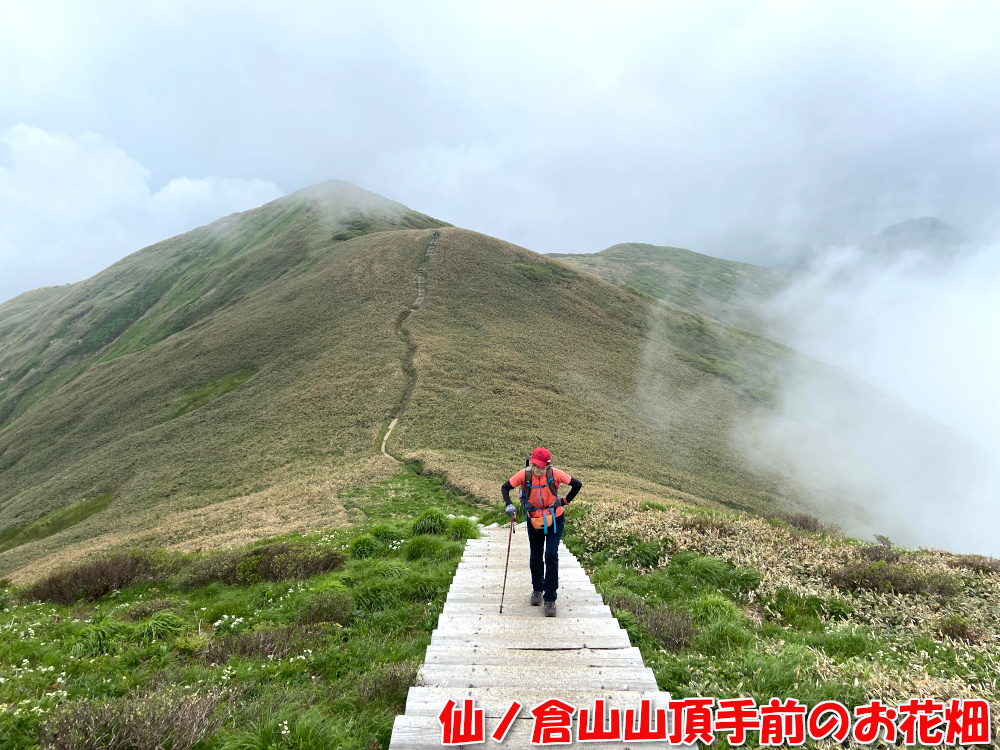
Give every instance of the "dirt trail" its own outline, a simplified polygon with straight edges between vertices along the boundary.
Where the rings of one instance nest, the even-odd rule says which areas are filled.
[[[380,449],[382,454],[390,458],[395,458],[386,451],[386,445],[392,431],[397,423],[398,419],[394,417],[391,421],[381,443]]]
[[[412,342],[408,330],[403,325],[411,313],[420,308],[426,298],[426,273],[441,233],[435,230],[429,243],[423,259],[417,269],[416,275],[417,285],[417,296],[411,308],[402,312],[396,322],[396,331],[406,346],[406,353],[403,363],[403,369],[407,379],[404,393],[398,408],[385,433],[380,448],[382,454],[395,460],[395,457],[388,453],[386,447],[391,434],[400,419],[407,404],[416,382],[416,372],[413,363],[417,347]]]

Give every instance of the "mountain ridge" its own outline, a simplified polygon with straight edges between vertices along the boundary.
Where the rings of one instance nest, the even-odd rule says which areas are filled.
[[[671,306],[740,329],[766,335],[766,327],[757,310],[761,304],[779,292],[788,279],[785,273],[751,264],[727,260],[681,248],[632,242],[617,244],[593,254],[549,254],[549,256],[622,287],[634,289]]]
[[[354,205],[326,206],[309,191],[301,192],[152,246],[49,300],[26,321],[22,303],[0,305],[0,377],[0,423],[0,535],[65,507],[112,493],[108,507],[63,531],[0,553],[0,575],[24,576],[118,544],[158,545],[186,549],[241,543],[281,531],[351,524],[360,518],[350,504],[350,489],[391,476],[399,467],[379,451],[380,439],[406,390],[408,347],[413,346],[414,388],[388,446],[393,454],[447,477],[457,490],[491,504],[500,482],[522,463],[526,445],[547,444],[561,463],[588,477],[588,496],[649,498],[763,512],[803,505],[809,496],[775,468],[752,463],[732,441],[737,427],[754,415],[765,418],[781,406],[783,383],[808,358],[759,336],[662,304],[547,256],[392,205],[383,213]],[[418,267],[426,261],[426,299],[413,311]],[[425,254],[434,231],[441,234],[432,257]],[[855,388],[859,404],[872,399]]]

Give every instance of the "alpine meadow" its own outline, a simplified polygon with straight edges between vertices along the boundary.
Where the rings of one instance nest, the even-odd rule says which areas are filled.
[[[951,432],[851,376],[767,338],[759,307],[787,282],[783,273],[674,248],[628,243],[591,255],[548,256],[439,220],[348,184],[329,181],[139,250],[84,282],[26,292],[0,307],[0,746],[87,748],[87,735],[123,737],[121,747],[387,747],[393,717],[403,708],[466,541],[503,514],[498,487],[542,444],[585,486],[568,513],[566,541],[655,673],[660,689],[678,695],[798,696],[805,701],[977,697],[998,708],[1000,563],[992,558],[863,542],[844,535],[874,519],[873,502],[832,483],[819,491],[778,461],[761,460],[761,426],[781,415],[790,382],[804,374],[854,412],[885,421],[926,464],[965,448]]]

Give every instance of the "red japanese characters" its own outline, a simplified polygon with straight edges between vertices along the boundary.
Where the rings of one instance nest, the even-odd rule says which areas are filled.
[[[860,744],[869,745],[879,740],[911,746],[966,745],[989,744],[991,740],[990,710],[987,701],[952,699],[949,704],[928,699],[912,699],[894,708],[876,699],[851,711],[838,701],[823,701],[809,709],[798,700],[773,698],[759,707],[752,698],[719,699],[698,697],[667,701],[667,706],[654,708],[652,700],[642,699],[638,707],[612,708],[606,699],[596,699],[592,706],[579,708],[554,697],[530,709],[532,745],[565,745],[593,742],[615,742],[630,743],[669,740],[672,744],[712,743],[721,733],[732,747],[744,746],[751,731],[757,733],[762,747],[801,746],[808,740],[831,739],[840,743],[851,737]],[[442,726],[442,745],[481,744],[487,742],[485,712],[475,708],[473,699],[465,698],[461,709],[450,699],[437,718]],[[503,744],[524,706],[515,700],[504,712],[489,738]]]

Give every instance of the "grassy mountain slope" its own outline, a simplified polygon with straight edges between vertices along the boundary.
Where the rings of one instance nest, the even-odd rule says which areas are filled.
[[[308,192],[234,217],[136,253],[90,280],[74,286],[20,326],[3,314],[4,407],[8,416],[0,437],[0,530],[29,522],[59,507],[110,492],[117,498],[108,510],[63,533],[5,553],[25,561],[57,551],[70,558],[98,545],[146,531],[162,540],[192,538],[220,545],[232,531],[279,527],[299,514],[329,518],[344,511],[330,496],[340,484],[329,485],[332,476],[362,478],[371,470],[356,459],[373,455],[371,447],[386,415],[395,407],[404,381],[400,364],[404,349],[393,330],[393,318],[413,294],[391,271],[415,264],[423,248],[415,233],[402,232],[394,242],[392,233],[371,234],[341,241],[330,237],[343,226]],[[187,281],[175,281],[130,328],[89,356],[70,351],[106,321],[121,312],[144,286],[167,287],[162,279],[184,277],[178,267],[187,269]],[[213,403],[173,418],[192,395],[234,376],[254,376]],[[209,297],[210,311],[176,301],[193,285],[218,290]],[[45,348],[36,342],[55,339],[52,328],[71,328],[77,337]],[[166,336],[161,325],[173,326],[181,315],[195,320],[183,330]],[[245,259],[211,265],[202,255],[228,253]],[[290,214],[298,218],[269,228],[266,220]],[[20,298],[0,307],[3,313],[24,305]],[[35,364],[15,366],[34,351]],[[4,563],[5,572],[24,563]],[[388,226],[387,212],[375,220]]]
[[[757,266],[717,258],[678,248],[657,246],[641,243],[622,243],[593,254],[549,254],[564,263],[598,276],[618,286],[632,288],[679,309],[746,330],[761,332],[762,327],[754,310],[754,305],[773,296],[786,281],[782,273]]]
[[[776,395],[782,369],[795,353],[758,337],[712,323],[680,311],[651,304],[648,300],[515,246],[461,229],[444,230],[428,272],[428,300],[408,323],[418,344],[418,383],[394,446],[421,458],[436,470],[461,473],[481,493],[496,495],[496,480],[522,464],[526,445],[547,444],[559,462],[590,478],[593,494],[620,495],[644,491],[747,507],[777,500],[773,479],[750,474],[728,445],[728,429],[743,415],[767,406]]]
[[[379,439],[401,402],[411,371],[417,380],[387,447],[399,458],[416,459],[484,502],[496,503],[499,484],[522,464],[525,453],[539,443],[552,448],[558,464],[584,479],[591,498],[650,497],[764,512],[809,503],[809,493],[770,462],[758,460],[735,437],[747,423],[766,422],[780,406],[788,373],[804,366],[817,368],[828,382],[849,389],[860,407],[877,404],[873,393],[771,341],[662,304],[530,251],[437,221],[351,187],[334,184],[311,189],[145,249],[81,284],[20,297],[0,307],[0,409],[0,540],[27,540],[0,552],[0,573],[21,580],[96,550],[130,543],[189,549],[225,546],[295,529],[342,526],[365,517],[350,501],[350,489],[386,479],[399,467],[379,452]],[[413,312],[417,267],[426,267],[427,299]],[[441,236],[429,261],[424,258],[436,226]]]
[[[143,350],[243,300],[288,273],[310,269],[344,241],[371,232],[445,225],[403,206],[347,184],[331,182],[320,185],[140,250],[86,281],[77,284],[33,291],[0,306],[0,428],[43,397],[98,363]]]

